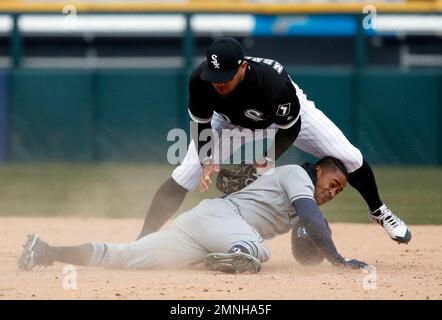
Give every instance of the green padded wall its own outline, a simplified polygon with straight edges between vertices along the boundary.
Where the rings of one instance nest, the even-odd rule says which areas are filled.
[[[92,92],[90,71],[80,70],[34,70],[16,70],[12,72],[11,124],[11,147],[12,159],[16,161],[78,161],[91,160],[93,144],[93,140],[91,128]]]
[[[399,71],[390,71],[380,70],[365,72],[361,80],[358,125],[359,143],[367,158],[376,163],[403,164],[419,163],[424,164],[433,164],[438,162],[438,128],[440,119],[438,119],[439,100],[438,75],[433,73],[423,72],[403,73]]]
[[[11,160],[19,161],[166,161],[166,151],[172,143],[166,140],[167,132],[173,128],[181,128],[188,132],[187,104],[184,99],[187,80],[179,70],[65,70],[18,69],[11,72],[10,119],[10,140]],[[365,70],[359,78],[352,69],[297,69],[288,69],[294,80],[314,104],[327,115],[362,152],[371,163],[388,164],[442,164],[442,74],[437,72],[385,70]],[[293,148],[283,157],[288,163],[314,159]]]
[[[97,80],[97,94],[99,98],[97,115],[99,131],[98,139],[99,158],[105,160],[166,161],[166,152],[169,144],[166,139],[168,131],[180,125],[177,115],[177,107],[187,108],[185,105],[180,105],[179,96],[180,84],[177,71],[162,71],[108,70],[99,72]]]

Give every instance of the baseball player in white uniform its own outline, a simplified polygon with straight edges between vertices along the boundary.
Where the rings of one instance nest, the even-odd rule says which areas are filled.
[[[334,265],[355,269],[368,267],[362,261],[345,259],[337,252],[325,219],[317,206],[329,201],[346,187],[348,174],[341,161],[327,157],[320,160],[310,171],[296,165],[281,166],[263,175],[245,188],[226,197],[202,201],[195,207],[177,218],[172,227],[149,234],[134,242],[121,244],[93,242],[77,246],[60,247],[51,246],[35,235],[30,236],[18,261],[19,269],[29,270],[39,265],[50,265],[55,261],[72,264],[127,269],[172,268],[193,265],[204,261],[209,269],[233,273],[246,272],[258,272],[261,268],[261,263],[270,259],[270,252],[264,241],[291,230],[294,224],[300,221],[317,246],[324,252],[326,258]]]
[[[384,227],[390,238],[399,243],[409,243],[411,234],[405,223],[394,214],[383,202],[380,198],[372,169],[359,150],[349,142],[339,128],[310,101],[299,87],[290,77],[281,64],[272,59],[245,57],[241,46],[234,38],[219,38],[207,48],[207,59],[194,70],[189,83],[189,116],[198,125],[197,138],[192,140],[184,160],[173,172],[171,177],[157,191],[147,214],[139,238],[157,230],[175,213],[187,193],[200,185],[200,191],[206,191],[211,181],[210,176],[219,170],[219,164],[224,163],[234,151],[235,145],[231,141],[240,141],[242,134],[245,130],[276,129],[271,150],[275,150],[273,156],[275,161],[292,145],[319,158],[331,156],[340,160],[349,172],[349,182],[361,195],[369,206],[369,218]],[[206,129],[211,129],[221,137],[217,146],[214,138],[207,142],[199,134]],[[245,137],[246,143],[253,139],[253,134]],[[255,159],[259,164],[263,159]],[[210,152],[205,152],[207,145]],[[226,129],[229,134],[225,135]]]

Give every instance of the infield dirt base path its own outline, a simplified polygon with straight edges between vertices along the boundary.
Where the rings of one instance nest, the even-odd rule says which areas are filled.
[[[134,240],[143,221],[134,219],[60,218],[30,218],[2,217],[0,221],[0,299],[231,299],[366,299],[442,299],[442,226],[410,226],[414,237],[409,245],[398,245],[388,239],[382,228],[373,224],[331,224],[333,235],[339,251],[345,256],[359,259],[375,265],[377,269],[376,289],[364,289],[363,282],[368,275],[360,271],[345,271],[333,268],[327,261],[316,267],[304,267],[295,262],[291,254],[289,233],[267,242],[273,254],[259,274],[229,275],[208,271],[201,265],[192,269],[176,270],[126,271],[83,267],[77,268],[77,289],[64,290],[63,281],[67,275],[63,273],[64,264],[56,264],[47,268],[38,268],[30,272],[19,272],[16,267],[16,261],[27,233],[38,233],[45,240],[54,245],[71,245],[90,241],[125,242]]]

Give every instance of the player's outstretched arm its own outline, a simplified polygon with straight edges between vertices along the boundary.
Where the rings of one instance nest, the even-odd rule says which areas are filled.
[[[340,267],[344,267],[352,269],[366,268],[369,266],[365,263],[354,259],[344,259],[338,252],[331,237],[331,235],[328,229],[326,221],[321,212],[318,206],[314,200],[310,198],[299,198],[294,200],[292,204],[295,208],[301,223],[305,228],[308,234],[317,245],[324,250],[327,260],[334,265]]]

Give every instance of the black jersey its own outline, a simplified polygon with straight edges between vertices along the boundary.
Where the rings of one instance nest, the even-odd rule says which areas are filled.
[[[285,129],[289,128],[296,123],[299,117],[300,107],[295,88],[292,84],[290,77],[281,64],[274,60],[261,58],[246,57],[248,64],[244,78],[229,96],[225,97],[218,95],[210,82],[201,80],[200,75],[205,62],[201,64],[193,71],[189,85],[189,113],[192,119],[199,123],[209,123],[215,111],[233,124],[252,129],[264,129],[274,123],[280,128]]]

